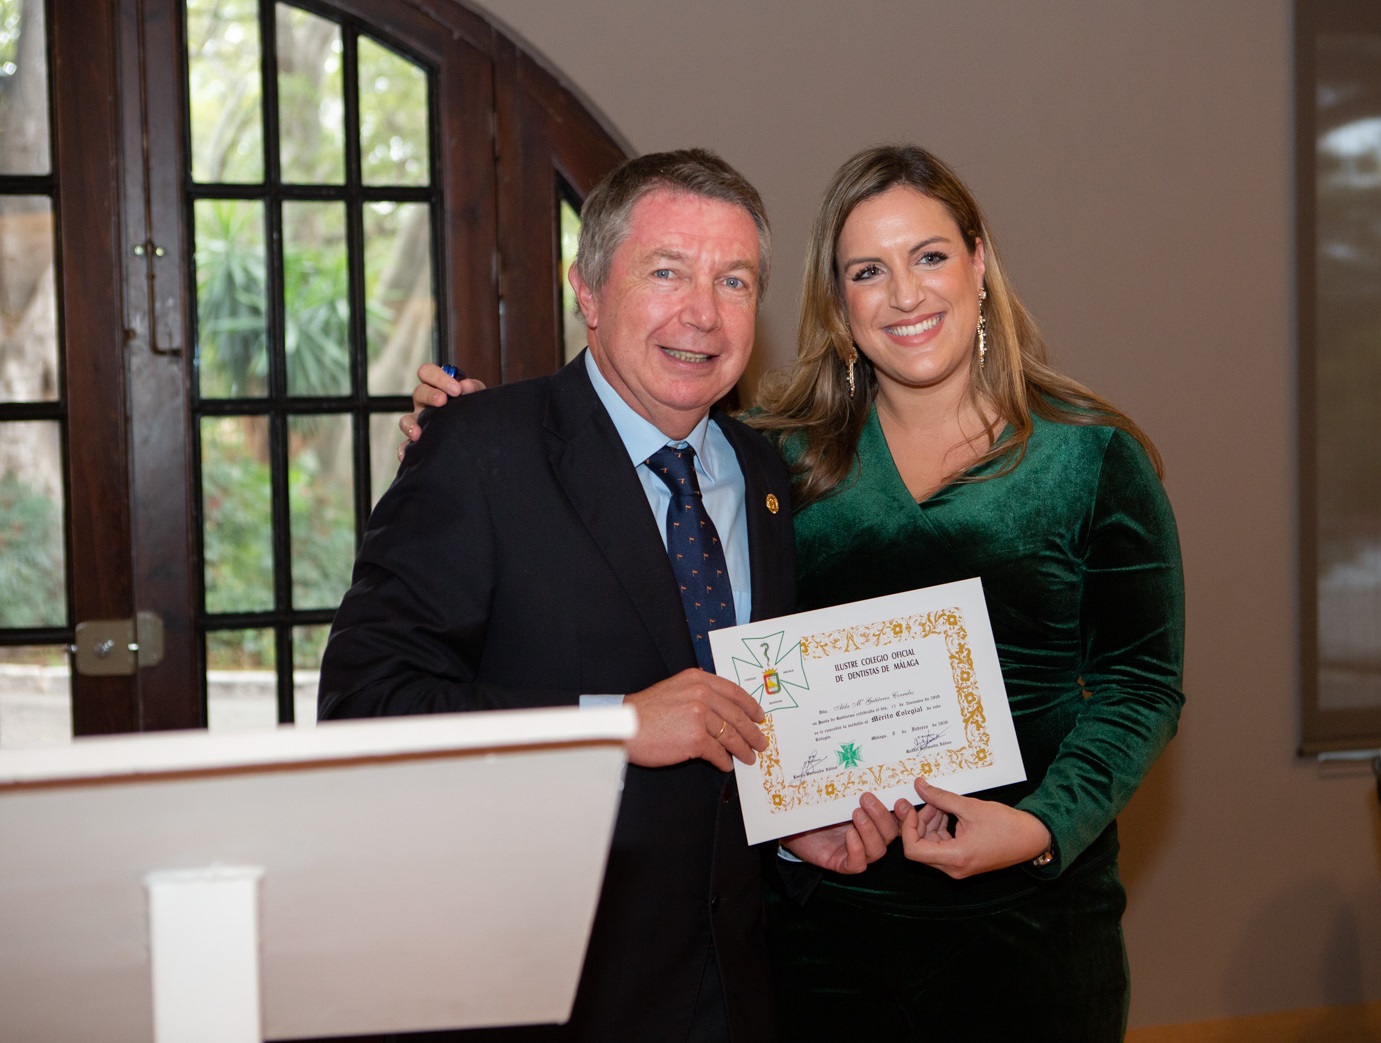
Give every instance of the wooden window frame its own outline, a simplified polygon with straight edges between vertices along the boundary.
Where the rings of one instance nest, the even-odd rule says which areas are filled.
[[[68,437],[70,620],[57,636],[68,642],[78,620],[128,618],[145,609],[163,617],[165,633],[164,661],[127,677],[73,677],[73,728],[78,735],[203,726],[205,719],[204,668],[199,636],[199,568],[189,380],[192,301],[183,172],[181,17],[177,0],[48,0],[61,336],[65,354],[61,399]],[[440,354],[491,384],[547,373],[561,362],[559,294],[551,291],[559,256],[555,185],[558,177],[582,196],[626,155],[619,142],[560,80],[483,17],[452,0],[293,0],[310,11],[354,19],[381,40],[393,39],[435,65],[444,155],[434,157],[446,201],[440,218],[438,328],[448,332]],[[484,105],[458,105],[457,98],[484,99]]]
[[[1318,333],[1319,300],[1317,291],[1319,240],[1317,206],[1318,90],[1317,39],[1324,33],[1364,32],[1381,37],[1381,8],[1330,0],[1301,0],[1295,6],[1294,38],[1295,112],[1296,273],[1298,360],[1299,589],[1300,647],[1300,755],[1313,756],[1352,751],[1367,757],[1381,755],[1381,699],[1375,705],[1350,708],[1326,705],[1321,693],[1319,519],[1320,501],[1318,371],[1323,346]],[[1363,452],[1376,447],[1358,446]]]

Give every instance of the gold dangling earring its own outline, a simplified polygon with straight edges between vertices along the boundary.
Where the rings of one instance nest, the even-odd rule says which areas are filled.
[[[858,355],[857,343],[852,340],[851,324],[846,315],[844,323],[846,333],[851,339],[850,353],[847,359],[848,368],[847,375],[847,381],[850,399],[854,398],[856,390],[854,368]]]
[[[980,313],[977,326],[978,349],[980,370],[984,368],[986,359],[986,317],[983,313],[982,307],[987,298],[987,292],[985,287],[981,287],[979,296],[980,306]]]

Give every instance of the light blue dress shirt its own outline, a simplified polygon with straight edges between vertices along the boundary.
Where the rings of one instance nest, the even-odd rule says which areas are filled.
[[[668,487],[646,464],[647,458],[666,445],[690,445],[695,451],[695,465],[705,507],[719,534],[725,555],[738,623],[751,619],[751,580],[745,504],[745,483],[736,453],[718,426],[703,417],[686,439],[671,439],[631,408],[602,374],[588,349],[585,358],[586,370],[595,391],[614,424],[642,486],[662,540],[666,546],[665,517],[672,498]],[[618,704],[624,695],[582,694],[579,701],[582,707]]]
[[[635,468],[665,546],[665,518],[672,497],[665,483],[646,465],[646,460],[665,445],[690,446],[695,450],[695,465],[705,507],[723,543],[732,591],[737,622],[744,623],[751,619],[751,577],[745,503],[745,481],[734,449],[722,431],[705,416],[685,439],[669,438],[627,404],[600,371],[588,350],[584,362],[593,387],[613,422]]]

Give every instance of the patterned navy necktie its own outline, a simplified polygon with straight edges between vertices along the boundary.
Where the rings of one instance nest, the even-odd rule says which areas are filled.
[[[669,487],[672,499],[665,518],[668,556],[680,589],[687,623],[691,633],[698,663],[702,669],[713,673],[714,667],[707,634],[709,630],[736,625],[736,617],[725,555],[717,531],[704,506],[694,466],[695,451],[689,447],[665,446],[647,460],[648,467]]]

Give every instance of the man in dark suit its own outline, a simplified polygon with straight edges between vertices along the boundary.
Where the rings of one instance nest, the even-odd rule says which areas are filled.
[[[410,450],[395,482],[376,507],[321,667],[321,718],[581,704],[595,697],[620,699],[637,710],[638,722],[605,881],[572,1018],[565,1027],[507,1031],[538,1039],[768,1041],[774,1033],[762,929],[759,858],[746,845],[731,764],[762,749],[761,709],[741,688],[709,672],[704,628],[791,611],[795,575],[788,476],[777,454],[760,436],[711,406],[735,385],[749,357],[771,249],[761,200],[750,184],[713,154],[693,150],[641,157],[614,171],[586,202],[573,285],[589,331],[588,351],[554,376],[477,393],[425,419],[426,437]],[[668,445],[690,460],[732,590],[715,587],[723,609],[698,622],[668,555],[667,511],[677,492],[648,459]],[[880,855],[885,839],[845,824],[802,853],[835,869]]]

